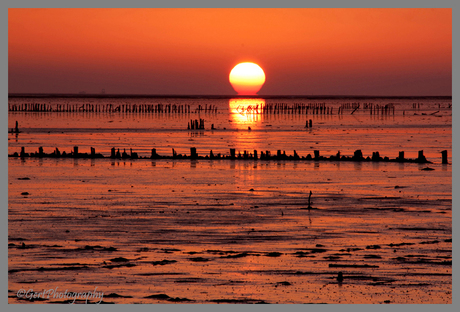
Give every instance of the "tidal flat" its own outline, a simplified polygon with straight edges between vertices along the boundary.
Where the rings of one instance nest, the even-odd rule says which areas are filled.
[[[42,146],[47,153],[55,149],[70,150],[76,145],[85,153],[91,147],[108,156],[112,147],[133,150],[146,157],[153,147],[160,154],[170,153],[173,147],[180,153],[189,153],[190,147],[196,147],[199,154],[228,153],[229,149],[297,152],[301,157],[316,150],[328,156],[337,152],[347,155],[360,148],[366,157],[378,150],[382,156],[396,157],[401,150],[414,159],[422,149],[431,164],[339,161],[139,159],[8,158],[8,303],[67,303],[62,297],[31,300],[16,296],[20,289],[39,291],[58,288],[63,291],[82,292],[96,289],[104,293],[102,303],[264,303],[268,304],[301,303],[452,303],[452,215],[451,114],[446,103],[439,100],[424,101],[425,110],[411,110],[414,99],[403,99],[394,116],[376,116],[360,111],[354,114],[315,116],[284,115],[279,116],[241,115],[227,110],[228,101],[210,99],[219,109],[216,114],[192,114],[164,116],[131,114],[45,113],[9,113],[9,128],[18,120],[21,133],[8,135],[8,153],[18,152],[23,145],[30,153]],[[207,121],[205,131],[187,131],[187,122],[199,116]],[[449,164],[441,164],[440,150],[448,150]],[[313,119],[313,128],[305,129],[305,119]],[[439,115],[429,115],[441,107]],[[330,106],[340,104],[331,100]]]

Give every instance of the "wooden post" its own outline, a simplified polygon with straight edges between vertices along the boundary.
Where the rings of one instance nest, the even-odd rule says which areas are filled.
[[[196,152],[196,148],[195,147],[191,147],[190,149],[191,155],[191,159],[196,159],[198,156]]]
[[[214,157],[212,150],[210,150],[210,159],[213,159]]]
[[[281,159],[281,150],[277,150],[277,158],[280,159]]]
[[[21,150],[20,157],[25,157],[25,147],[21,147]]]
[[[356,150],[354,153],[353,159],[356,160],[362,160],[363,158],[362,151],[360,150]]]
[[[154,148],[152,148],[151,152],[151,156],[152,160],[154,158],[156,158],[157,154],[156,153],[156,149]]]
[[[230,149],[231,159],[235,159],[235,149]]]
[[[442,164],[448,164],[448,157],[447,150],[443,150],[442,152],[441,150],[442,158]]]
[[[378,150],[377,152],[373,152],[372,160],[374,161],[378,161],[380,160],[380,156]]]
[[[319,151],[318,150],[314,150],[314,158],[315,160],[319,159],[320,155],[319,156]]]
[[[423,150],[419,150],[421,151],[418,151],[418,156],[417,160],[420,162],[426,162],[426,159],[424,155],[423,154]]]
[[[399,161],[403,161],[404,159],[404,151],[399,151],[399,155],[398,159]]]
[[[254,160],[257,160],[258,158],[258,151],[256,150],[254,150]]]
[[[91,148],[91,157],[94,157],[95,155],[95,148],[91,147],[90,150]]]
[[[111,151],[111,156],[109,157],[114,158],[116,157],[115,154],[115,148],[112,148]]]
[[[309,122],[309,127],[312,128],[312,119],[310,119]]]
[[[78,156],[78,146],[74,146],[74,157]]]
[[[295,149],[294,151],[294,159],[300,159],[300,158],[297,153]]]

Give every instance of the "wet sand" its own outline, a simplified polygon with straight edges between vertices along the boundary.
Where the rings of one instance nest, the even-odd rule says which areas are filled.
[[[185,151],[193,143],[199,151],[209,149],[226,151],[233,144],[238,151],[258,143],[260,151],[267,147],[275,152],[278,142],[304,156],[319,137],[319,144],[334,153],[360,143],[366,156],[376,149],[383,155],[395,157],[400,147],[392,142],[405,140],[415,150],[422,146],[433,170],[423,171],[427,164],[397,163],[378,163],[199,160],[25,159],[10,158],[8,166],[8,212],[9,234],[8,303],[28,303],[32,301],[16,298],[18,289],[58,289],[79,292],[97,289],[104,292],[103,303],[440,303],[452,303],[452,165],[442,164],[438,150],[443,147],[451,152],[448,127],[435,116],[430,132],[409,122],[400,127],[396,125],[403,117],[384,123],[380,131],[363,115],[363,127],[337,126],[341,123],[352,124],[350,117],[340,121],[331,115],[321,127],[294,137],[283,119],[275,120],[282,128],[266,132],[254,124],[250,133],[239,130],[215,132],[229,142],[221,143],[209,132],[191,137],[190,132],[172,131],[177,122],[167,124],[167,130],[142,131],[120,130],[126,147],[129,141],[140,153],[149,151],[154,142],[162,142],[165,153],[174,144]],[[59,133],[51,127],[39,131],[32,125],[16,138],[9,134],[9,154],[31,140],[28,147],[45,146],[45,151],[66,142],[69,147],[85,142],[106,154],[116,142],[117,132],[76,129]],[[386,134],[371,142],[359,140],[371,128]],[[49,298],[32,303],[59,303],[65,300]],[[394,134],[406,133],[414,142]],[[18,114],[12,114],[8,121],[13,123]],[[308,198],[310,190],[313,196],[308,210]],[[169,143],[169,130],[176,139]],[[139,129],[148,129],[141,120]],[[340,136],[344,129],[352,134]],[[407,148],[405,157],[417,157],[410,154]]]

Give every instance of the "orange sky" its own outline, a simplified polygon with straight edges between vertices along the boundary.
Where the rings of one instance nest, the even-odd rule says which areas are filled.
[[[239,62],[247,61],[259,64],[266,74],[266,82],[258,94],[263,95],[452,95],[452,9],[12,9],[8,10],[9,92],[74,93],[81,91],[100,93],[103,88],[109,93],[176,94],[205,94],[228,95],[236,94],[228,80],[229,71]]]

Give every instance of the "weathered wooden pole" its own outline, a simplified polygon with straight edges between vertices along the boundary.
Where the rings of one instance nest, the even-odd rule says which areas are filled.
[[[300,158],[297,153],[295,149],[294,151],[294,159],[300,159]]]
[[[448,157],[447,150],[443,150],[442,152],[441,150],[442,158],[442,164],[448,164]]]
[[[356,150],[354,153],[353,159],[356,160],[361,160],[363,159],[363,155],[361,150]]]
[[[192,147],[190,148],[191,156],[190,155],[191,159],[197,159],[198,156],[196,152],[196,148],[194,147]]]
[[[420,162],[426,162],[426,159],[424,155],[423,154],[423,150],[419,150],[421,151],[418,151],[418,156],[417,160]]]
[[[235,149],[230,149],[230,155],[231,159],[235,159]]]
[[[74,154],[73,152],[74,156],[74,157],[78,156],[78,146],[74,146]]]
[[[314,150],[314,158],[315,160],[319,159],[320,155],[318,150]]]

